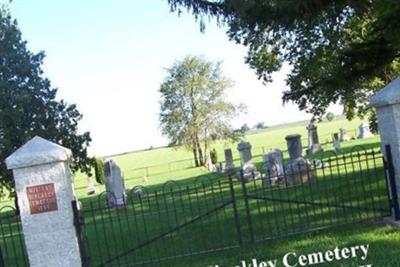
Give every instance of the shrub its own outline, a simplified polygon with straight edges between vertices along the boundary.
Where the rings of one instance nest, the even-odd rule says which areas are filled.
[[[369,126],[370,130],[373,134],[378,134],[379,128],[378,129],[377,115],[375,111],[373,109],[369,115],[369,119],[368,117],[369,122]]]
[[[104,184],[105,181],[104,176],[104,164],[102,160],[98,158],[95,158],[94,161],[95,176],[97,183],[102,184]]]
[[[218,162],[218,157],[217,152],[214,147],[210,152],[210,156],[212,164],[217,164]]]

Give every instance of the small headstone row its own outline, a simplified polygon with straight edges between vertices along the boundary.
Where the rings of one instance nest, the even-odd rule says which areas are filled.
[[[286,139],[290,158],[288,164],[285,169],[282,150],[274,149],[263,154],[263,164],[266,174],[263,178],[263,182],[265,186],[276,183],[280,181],[284,181],[289,184],[298,184],[313,179],[316,175],[315,171],[312,168],[310,161],[303,157],[302,152],[301,135],[297,134],[287,136]],[[237,174],[239,178],[246,182],[262,178],[261,174],[252,162],[251,145],[249,142],[242,141],[238,144],[237,148],[239,152],[241,164],[241,173]],[[225,172],[230,175],[235,175],[235,166],[233,160],[231,149],[225,149]]]

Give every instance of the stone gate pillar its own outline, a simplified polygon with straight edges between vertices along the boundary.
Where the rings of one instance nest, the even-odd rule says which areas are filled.
[[[395,170],[395,177],[398,199],[400,199],[400,77],[391,82],[375,95],[370,98],[370,106],[375,107],[377,114],[379,131],[381,139],[381,148],[385,158],[387,158],[385,147],[386,145],[390,145],[392,154],[394,168]]]
[[[75,199],[68,161],[71,155],[70,150],[39,137],[34,137],[6,159],[7,168],[12,169],[15,182],[15,189],[18,199],[23,232],[29,261],[31,267],[48,266],[70,266],[75,267],[82,266],[77,238],[74,225],[71,201]]]

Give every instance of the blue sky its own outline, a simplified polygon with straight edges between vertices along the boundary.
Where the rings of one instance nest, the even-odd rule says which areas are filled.
[[[238,127],[244,123],[252,125],[262,121],[269,125],[310,118],[310,115],[301,112],[293,105],[282,106],[281,95],[285,87],[285,70],[275,75],[273,84],[263,85],[244,62],[245,48],[228,40],[224,28],[218,28],[214,22],[208,23],[205,34],[199,32],[199,24],[192,15],[183,13],[180,17],[175,13],[170,13],[168,4],[163,0],[41,0],[15,0],[9,5],[12,16],[17,19],[23,38],[28,41],[28,48],[35,53],[44,49],[46,56],[43,68],[47,77],[51,80],[53,86],[59,88],[58,97],[75,104],[84,116],[80,127],[81,131],[90,130],[93,140],[90,150],[92,154],[103,155],[128,151],[167,144],[167,140],[161,136],[158,124],[159,100],[158,88],[166,75],[165,68],[169,67],[176,59],[180,59],[189,54],[205,56],[208,60],[223,60],[223,73],[235,81],[235,86],[229,90],[227,95],[230,102],[247,104],[248,112],[235,120],[233,124]],[[340,108],[336,106],[332,110],[340,113]]]

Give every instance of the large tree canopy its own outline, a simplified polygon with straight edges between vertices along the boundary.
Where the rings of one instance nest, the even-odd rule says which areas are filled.
[[[161,100],[160,124],[164,135],[168,137],[172,145],[184,145],[193,151],[196,166],[205,164],[208,150],[211,142],[217,139],[235,139],[237,136],[233,130],[230,123],[231,119],[242,110],[242,106],[237,106],[225,100],[225,92],[227,88],[231,86],[232,82],[227,78],[222,75],[220,63],[215,63],[208,61],[201,57],[193,56],[187,56],[183,60],[175,62],[172,67],[168,69],[168,75],[160,86]]]
[[[346,115],[350,118],[357,114],[365,115],[367,100],[372,93],[396,77],[400,72],[400,30],[398,16],[400,12],[400,0],[230,0],[207,1],[203,0],[168,0],[172,10],[180,12],[185,7],[201,20],[201,26],[204,27],[204,20],[206,16],[216,17],[219,22],[228,26],[228,34],[230,39],[248,46],[248,54],[246,61],[266,83],[271,81],[271,73],[280,70],[284,62],[290,63],[291,71],[287,79],[289,90],[284,91],[283,101],[294,101],[301,109],[306,110],[318,116],[322,115],[331,102],[344,104]]]
[[[11,172],[7,170],[4,162],[5,158],[30,139],[37,135],[62,145],[71,149],[73,153],[73,160],[71,164],[73,171],[80,170],[89,174],[90,172],[91,159],[87,157],[87,148],[91,140],[89,132],[78,134],[78,123],[82,117],[75,106],[55,99],[57,90],[51,87],[50,81],[43,77],[43,72],[41,68],[44,56],[43,52],[35,54],[29,51],[26,46],[26,42],[22,40],[17,24],[6,9],[0,7],[0,136],[0,189],[2,193],[13,189],[13,182]]]

